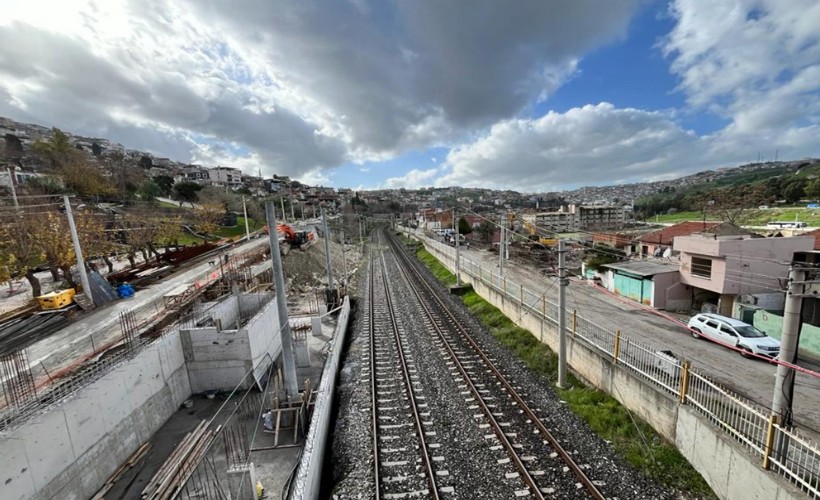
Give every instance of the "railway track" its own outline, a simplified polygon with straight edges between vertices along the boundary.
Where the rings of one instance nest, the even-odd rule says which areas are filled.
[[[430,452],[441,445],[434,442],[436,433],[428,428],[433,425],[430,412],[421,393],[421,384],[411,354],[408,350],[404,329],[397,320],[383,253],[374,249],[370,257],[368,325],[370,342],[369,363],[370,378],[374,490],[376,499],[407,498],[439,498],[439,493],[453,492],[452,486],[439,486],[433,466],[434,460],[441,465],[443,458]],[[440,468],[438,473],[446,475],[446,470]]]
[[[516,496],[536,498],[571,498],[586,497],[604,500],[605,496],[598,487],[605,484],[603,480],[594,481],[588,477],[583,464],[579,464],[552,434],[536,409],[531,407],[526,394],[496,365],[495,361],[473,337],[450,310],[438,291],[425,280],[417,264],[407,256],[393,236],[386,236],[399,264],[399,268],[423,314],[421,318],[425,326],[432,334],[433,342],[447,361],[449,369],[463,396],[471,417],[482,431],[491,450],[495,452],[500,481],[518,482],[519,486],[512,486]]]

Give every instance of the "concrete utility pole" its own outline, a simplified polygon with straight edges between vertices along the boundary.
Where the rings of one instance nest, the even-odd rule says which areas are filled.
[[[330,235],[327,223],[327,218],[324,209],[321,209],[321,212],[325,242],[327,265],[328,282],[327,295],[328,308],[329,310],[335,307],[336,303],[336,291],[334,283],[332,265],[332,260],[330,246]]]
[[[282,197],[280,197],[280,204],[282,212],[282,218],[283,222],[287,222],[286,217],[286,215],[284,207],[284,198]]]
[[[301,204],[300,202],[301,213],[301,217],[303,223],[305,219],[304,212],[304,202],[303,202]]]
[[[290,198],[291,214],[291,220],[294,221],[296,220],[295,217],[293,200],[291,199]]]
[[[344,285],[346,290],[347,283],[346,282],[348,278],[348,268],[346,259],[345,246],[345,235],[343,227],[340,233],[342,249],[343,265],[344,275],[344,279],[341,281]]]
[[[363,228],[364,224],[363,221],[362,216],[359,216],[358,224],[359,228],[360,244],[362,244],[363,246],[364,240],[364,236],[363,238],[364,233]]]
[[[505,230],[503,222],[503,215],[500,220],[499,228],[499,274],[502,278],[504,274],[504,268],[503,270],[504,262],[504,238]]]
[[[456,270],[456,286],[459,287],[461,286],[460,273],[460,244],[459,225],[457,221],[456,212],[454,208],[454,212],[453,216],[454,218],[455,236],[456,258],[455,264]]]
[[[566,375],[567,370],[566,363],[566,301],[565,294],[568,281],[566,277],[565,251],[565,243],[563,239],[559,239],[558,244],[559,276],[558,324],[559,332],[558,367],[558,379],[557,386],[560,388],[567,388]]]
[[[804,269],[792,265],[789,276],[789,283],[784,310],[780,352],[777,360],[795,364],[797,357],[797,348],[800,331],[802,300],[806,293],[806,273]],[[777,415],[781,424],[788,426],[792,424],[792,408],[795,370],[780,363],[777,367],[773,398],[772,409],[773,414]]]
[[[245,223],[246,235],[246,240],[249,241],[250,239],[249,226],[246,207],[245,197],[243,196],[242,200],[243,202],[243,214]]]
[[[8,168],[10,184],[10,188],[13,200],[15,211],[19,209],[18,199],[17,199],[15,183],[16,179],[15,171],[13,166],[9,166]]]
[[[83,292],[88,299],[93,303],[94,302],[87,274],[80,244],[68,195],[64,195],[64,203],[74,249]]]
[[[284,385],[287,394],[293,398],[298,397],[298,385],[293,354],[291,330],[289,324],[285,285],[277,232],[274,203],[270,201],[266,201],[266,217],[269,229],[269,241],[273,270],[278,313],[282,348]]]

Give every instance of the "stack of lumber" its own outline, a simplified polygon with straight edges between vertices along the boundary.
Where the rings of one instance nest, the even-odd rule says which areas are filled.
[[[150,442],[146,442],[135,451],[128,460],[118,467],[109,477],[101,488],[90,500],[103,500],[104,496],[125,473],[140,461],[147,453],[151,449],[152,445]]]
[[[204,457],[219,428],[215,431],[207,429],[207,423],[204,419],[193,431],[187,433],[142,491],[141,498],[146,499],[159,500],[172,499],[184,485]]]

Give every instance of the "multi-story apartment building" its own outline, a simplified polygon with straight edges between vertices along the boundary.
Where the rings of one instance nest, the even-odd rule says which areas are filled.
[[[212,184],[219,186],[225,186],[233,188],[238,188],[242,186],[242,173],[240,169],[231,167],[226,167],[218,166],[209,170],[209,176]]]
[[[625,213],[623,206],[589,206],[572,204],[568,206],[562,206],[559,210],[550,212],[541,212],[524,217],[534,223],[539,227],[556,232],[570,232],[582,230],[592,230],[616,228],[621,226],[625,221]]]

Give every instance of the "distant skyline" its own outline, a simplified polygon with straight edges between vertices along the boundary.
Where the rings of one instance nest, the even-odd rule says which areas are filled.
[[[759,158],[788,160],[820,155],[820,6],[816,0],[599,0],[498,2],[494,0],[393,1],[345,0],[324,1],[108,0],[4,2],[0,25],[0,116],[107,139],[177,161],[237,167],[250,174],[287,175],[306,183],[362,189],[457,185],[532,192],[669,179],[703,170],[748,163]]]

